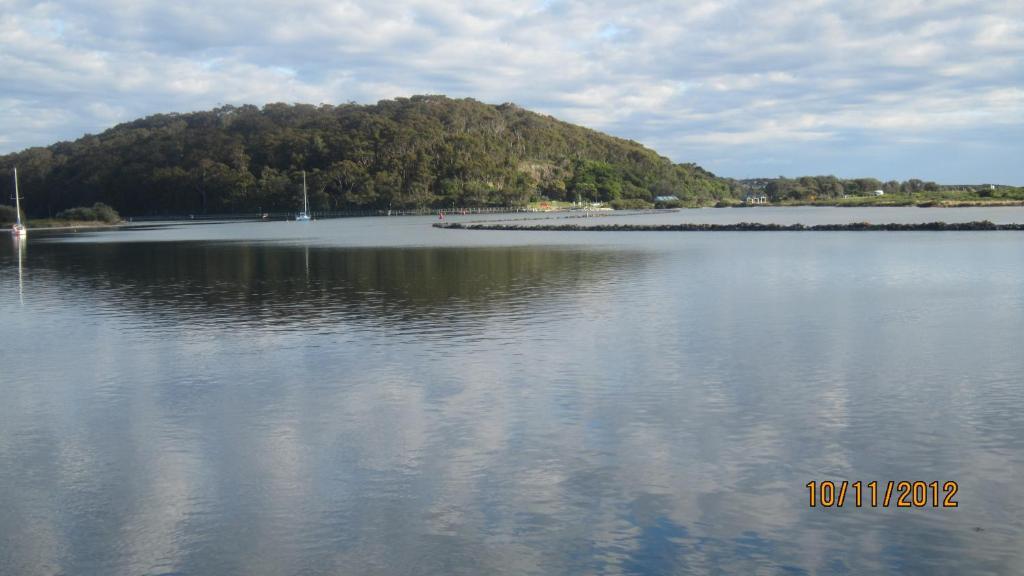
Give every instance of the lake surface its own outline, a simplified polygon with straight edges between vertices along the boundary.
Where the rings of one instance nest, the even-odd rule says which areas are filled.
[[[1024,234],[1017,232],[619,233],[434,230],[435,216],[294,222],[195,224],[47,235],[36,230],[25,245],[0,240],[0,574],[1024,574]],[[613,217],[638,221],[727,221],[828,222],[981,219],[1024,223],[1024,211],[1003,208],[980,218],[961,210],[881,209],[771,209],[756,208]],[[813,480],[958,482],[958,508],[809,508],[806,483]]]

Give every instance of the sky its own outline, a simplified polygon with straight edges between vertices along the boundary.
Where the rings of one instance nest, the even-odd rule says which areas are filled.
[[[1024,0],[822,0],[572,1],[550,0],[270,1],[65,0],[50,2],[0,1],[0,154],[72,139],[150,114],[207,110],[222,104],[373,102],[413,94],[443,94],[497,104],[507,102],[645,144],[677,162],[694,162],[720,175],[738,178],[832,174],[842,177],[918,178],[946,183],[1024,183]]]

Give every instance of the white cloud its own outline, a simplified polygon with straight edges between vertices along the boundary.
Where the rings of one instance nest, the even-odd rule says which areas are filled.
[[[749,0],[620,3],[561,0],[527,3],[414,0],[384,3],[350,1],[157,3],[150,0],[70,0],[40,3],[0,0],[0,81],[6,90],[0,105],[0,150],[9,151],[97,132],[116,123],[152,113],[208,109],[220,103],[264,103],[274,101],[361,102],[425,92],[474,97],[489,102],[511,102],[652,145],[678,161],[710,162],[713,170],[764,160],[766,146],[789,146],[799,170],[802,147],[831,141],[832,156],[813,155],[817,164],[804,166],[806,173],[844,172],[865,130],[894,143],[912,141],[947,142],[949,160],[956,157],[958,143],[1022,150],[1022,143],[995,139],[1024,131],[1020,53],[1024,46],[1024,5],[997,1],[858,1],[756,2]],[[962,165],[960,180],[991,180],[992,166]],[[879,177],[931,177],[928,163]],[[996,174],[1004,180],[1024,181],[1024,169],[1009,165]],[[873,173],[870,165],[852,167],[859,173]]]

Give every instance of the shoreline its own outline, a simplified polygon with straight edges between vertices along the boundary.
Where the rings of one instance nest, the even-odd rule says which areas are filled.
[[[739,204],[732,206],[721,206],[725,207],[748,208],[773,207],[823,207],[846,208],[966,208],[989,207],[993,208],[1008,207],[1017,207],[1024,206],[1024,201],[1018,200],[983,201],[977,200],[948,200],[933,200],[898,202],[803,202],[749,205],[745,204]]]
[[[492,224],[474,223],[470,224],[454,223],[434,223],[433,227],[441,229],[509,231],[569,231],[654,232],[666,231],[671,232],[706,232],[729,231],[771,232],[802,231],[983,231],[1024,231],[1024,224],[996,224],[986,220],[960,223],[951,223],[939,222],[903,224],[899,223],[873,224],[863,222],[844,224],[829,224],[809,225],[797,224],[787,225],[744,222],[732,224],[702,224],[694,223],[651,225],[629,224],[607,224],[584,226],[575,224],[539,225]]]

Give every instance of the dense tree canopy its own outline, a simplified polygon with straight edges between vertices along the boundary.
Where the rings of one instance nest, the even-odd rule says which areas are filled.
[[[638,144],[533,113],[509,103],[494,107],[470,99],[454,100],[439,95],[385,100],[373,105],[306,105],[226,106],[204,112],[156,115],[117,126],[100,134],[0,157],[0,171],[18,167],[28,213],[35,216],[53,215],[70,207],[105,203],[128,215],[248,212],[296,209],[301,203],[301,170],[307,173],[311,208],[317,210],[446,206],[521,205],[533,198],[591,201],[625,199],[651,200],[656,195],[673,194],[691,204],[706,204],[735,193],[736,187],[693,164],[675,164]]]

